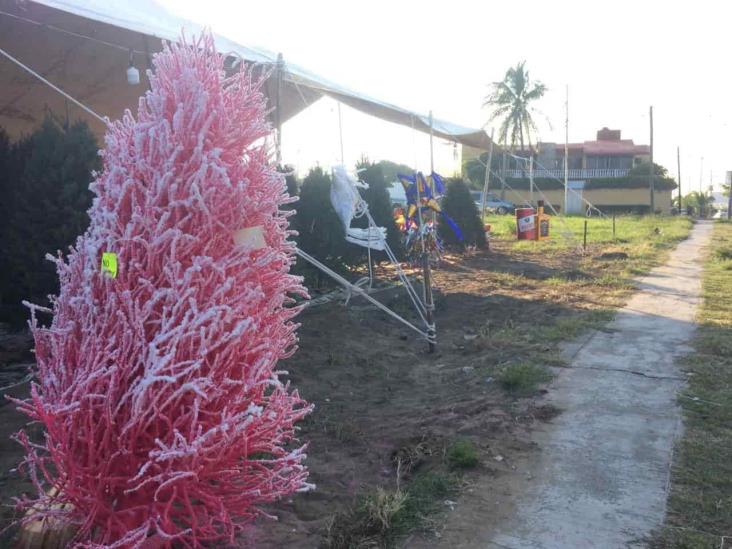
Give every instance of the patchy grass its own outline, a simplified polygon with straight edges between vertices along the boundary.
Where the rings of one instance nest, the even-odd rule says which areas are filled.
[[[589,218],[578,216],[552,216],[550,220],[553,238],[548,241],[537,242],[523,241],[522,246],[529,247],[547,245],[561,247],[582,244],[585,219],[588,224],[587,243],[632,243],[649,241],[656,247],[669,247],[686,237],[692,222],[689,218],[674,216],[642,216],[624,215],[616,217],[616,232],[613,238],[612,218],[595,217]],[[491,225],[494,238],[514,240],[516,233],[515,217],[511,216],[486,215],[486,222]]]
[[[568,219],[575,241],[562,238],[555,218],[553,241],[520,243],[512,240],[514,219],[504,217],[503,237],[495,240],[490,251],[464,255],[448,255],[445,264],[433,273],[439,293],[440,352],[416,363],[425,364],[422,370],[409,369],[407,383],[390,377],[398,374],[400,340],[387,332],[369,342],[356,356],[367,355],[378,341],[388,341],[388,375],[372,375],[373,367],[349,369],[340,355],[335,361],[344,377],[338,384],[358,382],[375,406],[363,407],[360,416],[352,410],[358,401],[353,398],[336,402],[328,390],[329,407],[346,421],[378,412],[380,421],[358,423],[367,440],[382,440],[385,432],[393,430],[393,417],[410,418],[414,429],[421,425],[448,441],[458,426],[486,414],[485,430],[476,435],[501,448],[502,456],[511,451],[500,443],[504,434],[494,426],[523,417],[534,417],[527,400],[553,377],[549,367],[565,365],[559,345],[608,322],[633,289],[631,278],[661,263],[670,247],[688,235],[691,224],[687,219],[626,217],[617,219],[618,237],[612,240],[612,228],[599,219],[591,219],[587,252],[577,248],[584,218]],[[391,488],[383,488],[383,468],[371,483],[361,483],[357,501],[328,520],[319,544],[329,548],[394,547],[411,532],[431,532],[440,521],[445,500],[459,497],[460,476],[484,474],[479,467],[483,450],[465,439],[446,445],[417,437],[413,430],[406,445],[396,447],[389,457],[399,480]],[[321,429],[337,449],[351,436],[326,424]],[[476,380],[479,390],[464,392],[465,380]],[[322,372],[318,371],[317,388],[323,387]],[[547,418],[557,412],[547,407]],[[408,403],[413,417],[404,413]],[[368,466],[359,461],[356,471]],[[431,413],[429,420],[416,418]],[[415,361],[410,350],[406,360]],[[349,413],[340,410],[340,406],[348,406]],[[338,510],[349,504],[341,500]],[[333,485],[334,494],[343,487]]]
[[[541,365],[530,363],[519,363],[506,366],[500,373],[498,377],[498,381],[503,388],[514,395],[519,396],[524,396],[532,394],[536,392],[541,384],[548,382],[552,379],[552,374],[547,368]]]
[[[320,547],[331,549],[344,549],[374,547],[394,547],[400,538],[412,531],[429,526],[432,517],[443,509],[445,499],[457,492],[459,478],[452,474],[431,471],[416,475],[406,487],[389,490],[380,487],[371,493],[361,498],[352,508],[334,515],[327,525]]]
[[[685,217],[653,216],[616,216],[616,233],[613,237],[612,218],[588,218],[571,216],[565,217],[553,216],[551,220],[552,226],[552,238],[547,241],[515,241],[515,219],[511,216],[488,216],[486,221],[492,225],[494,238],[512,243],[512,248],[518,251],[553,254],[569,249],[581,249],[583,245],[584,221],[588,223],[586,255],[603,254],[623,258],[623,268],[617,274],[622,277],[630,277],[645,273],[665,258],[665,253],[686,237],[692,225],[692,221]]]
[[[552,238],[547,241],[515,241],[515,219],[511,216],[489,216],[486,221],[492,225],[494,237],[494,249],[503,250],[529,260],[541,257],[557,264],[566,263],[568,256],[579,256],[575,269],[561,273],[553,273],[542,282],[547,287],[574,291],[577,284],[588,284],[606,291],[626,292],[632,289],[632,279],[646,273],[665,260],[669,251],[680,241],[687,237],[693,222],[685,217],[653,216],[617,216],[616,221],[616,233],[613,237],[612,218],[552,217]],[[583,230],[585,219],[588,223],[587,247],[583,249]],[[514,275],[503,280],[505,285],[517,282]]]
[[[682,367],[690,373],[688,386],[680,396],[680,403],[684,411],[685,424],[684,437],[677,443],[672,473],[672,482],[666,522],[650,545],[655,548],[712,548],[726,547],[732,544],[732,395],[732,264],[732,223],[717,223],[712,242],[712,250],[706,263],[703,281],[703,302],[699,316],[700,328],[694,343],[695,352],[682,361]]]
[[[586,330],[599,328],[611,320],[615,316],[615,311],[606,309],[598,309],[575,315],[564,318],[559,318],[555,322],[544,327],[536,333],[536,337],[543,342],[558,343],[562,341],[574,339]]]
[[[454,469],[468,469],[475,468],[479,463],[479,451],[473,442],[468,439],[462,439],[455,442],[447,449],[446,456],[449,466]]]

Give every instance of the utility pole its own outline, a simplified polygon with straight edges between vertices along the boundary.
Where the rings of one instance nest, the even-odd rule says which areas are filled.
[[[700,168],[699,189],[699,217],[704,217],[704,203],[703,180],[703,168],[704,158],[702,155],[701,160]]]
[[[433,132],[434,134],[433,125],[433,113],[431,109],[429,112],[430,140],[430,176],[427,181],[430,187],[431,193],[433,197],[435,190],[434,185],[434,180],[432,176],[434,172],[434,153]],[[437,225],[436,213],[433,209],[431,215],[433,227],[436,229]]]
[[[481,199],[481,223],[485,222],[484,217],[485,219],[487,195],[489,190],[490,173],[492,164],[493,151],[494,141],[493,143],[494,133],[494,129],[491,130],[490,141],[488,159],[487,165],[485,167],[484,186]]]
[[[681,215],[682,205],[681,177],[680,160],[680,147],[677,146],[677,170],[678,192],[678,209],[679,215]]]
[[[704,158],[702,155],[701,160],[700,169],[699,190],[700,194],[703,194],[703,170]]]
[[[650,156],[649,179],[650,205],[650,214],[655,216],[655,185],[654,181],[655,175],[653,155],[654,144],[653,135],[653,108],[651,105],[649,109],[650,121]]]

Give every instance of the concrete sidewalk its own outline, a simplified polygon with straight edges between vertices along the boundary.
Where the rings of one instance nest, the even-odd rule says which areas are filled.
[[[536,439],[543,451],[534,475],[536,483],[517,498],[514,517],[500,527],[487,546],[516,549],[537,548],[547,549],[644,547],[644,538],[663,521],[674,443],[681,430],[681,413],[675,395],[686,379],[675,365],[675,358],[690,351],[688,344],[695,328],[694,319],[700,299],[703,248],[708,242],[712,227],[711,222],[699,222],[689,237],[674,250],[667,264],[654,270],[640,281],[640,290],[605,329],[565,349],[571,367],[560,370],[550,401],[564,411]]]

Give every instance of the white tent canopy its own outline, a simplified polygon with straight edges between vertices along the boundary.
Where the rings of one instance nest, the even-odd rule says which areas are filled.
[[[144,61],[161,48],[161,40],[177,40],[183,28],[188,35],[200,33],[203,27],[174,14],[154,0],[35,0],[19,4],[16,0],[0,0],[0,47],[103,115],[118,117],[125,108],[134,106],[141,91],[140,87],[128,86],[123,76],[132,51],[136,66],[141,69]],[[364,113],[425,132],[431,131],[427,116],[372,98],[334,83],[293,64],[283,63],[280,67],[281,83],[277,92],[277,71],[273,72],[267,83],[267,93],[273,106],[279,106],[279,122],[286,121],[323,96],[329,96]],[[46,108],[62,114],[67,107],[63,98],[50,99],[43,84],[22,73],[7,60],[0,60],[0,75],[3,85],[0,91],[0,124],[13,136],[27,131],[40,120]],[[491,141],[485,131],[433,119],[433,135],[455,142],[487,150]],[[268,70],[277,67],[277,55],[261,48],[247,46],[217,34],[215,40],[219,50]],[[94,126],[99,123],[82,115]]]

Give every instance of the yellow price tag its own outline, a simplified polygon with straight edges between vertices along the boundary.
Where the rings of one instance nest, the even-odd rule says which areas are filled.
[[[101,268],[101,272],[111,277],[112,278],[116,278],[118,270],[117,263],[117,258],[116,253],[110,252],[103,252],[102,257]]]

